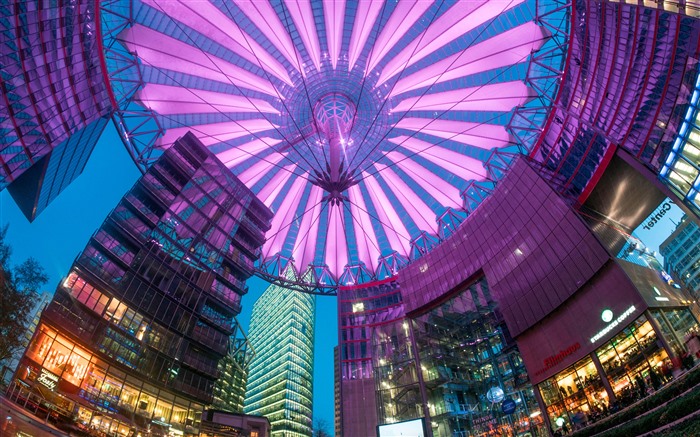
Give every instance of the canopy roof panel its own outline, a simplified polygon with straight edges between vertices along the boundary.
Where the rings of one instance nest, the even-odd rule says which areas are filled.
[[[190,130],[276,213],[261,254],[260,273],[267,278],[290,282],[283,273],[291,263],[296,284],[317,292],[387,276],[449,234],[483,198],[501,174],[515,154],[528,152],[532,146],[523,134],[542,125],[557,89],[565,48],[556,26],[568,25],[565,3],[529,0],[431,1],[206,1],[144,0],[103,2],[102,32],[112,87],[120,107],[116,115],[122,137],[139,165],[145,167],[184,133]]]

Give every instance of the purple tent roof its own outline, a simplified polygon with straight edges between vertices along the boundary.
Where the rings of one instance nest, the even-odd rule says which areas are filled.
[[[113,2],[102,10],[102,29],[111,83],[120,106],[118,117],[123,139],[140,165],[147,167],[157,155],[190,130],[276,214],[262,251],[260,272],[269,279],[280,277],[291,262],[297,282],[318,290],[385,277],[450,233],[501,176],[488,167],[497,153],[506,160],[531,148],[514,134],[513,113],[521,108],[547,106],[558,87],[536,88],[527,85],[545,64],[532,62],[534,54],[547,49],[550,66],[564,61],[552,40],[552,31],[534,21],[548,2],[513,1],[428,2],[264,1],[202,2],[146,0],[134,2]],[[528,122],[545,123],[541,114]]]

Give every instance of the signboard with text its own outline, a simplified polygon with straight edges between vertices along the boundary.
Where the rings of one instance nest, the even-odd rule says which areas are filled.
[[[53,391],[58,384],[59,376],[54,374],[43,368],[42,368],[39,375],[36,380],[39,383]]]

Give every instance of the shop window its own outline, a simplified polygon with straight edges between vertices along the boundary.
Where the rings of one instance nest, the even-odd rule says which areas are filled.
[[[157,390],[155,387],[145,383],[138,400],[136,413],[151,417],[150,416],[153,414],[155,408],[157,395]]]
[[[553,423],[559,418],[563,418],[565,423],[569,423],[576,413],[581,412],[590,415],[603,414],[607,409],[609,404],[606,392],[596,368],[591,358],[588,356],[542,383],[538,387],[547,408],[547,413]]]
[[[171,423],[185,425],[188,417],[188,402],[181,398],[177,398],[173,407],[172,414]]]
[[[76,346],[75,347],[64,367],[62,377],[66,380],[74,385],[79,386],[81,385],[83,379],[87,373],[89,366],[89,361],[91,354],[84,350]]]
[[[60,376],[63,367],[68,361],[71,351],[71,342],[59,335],[53,343],[52,342],[51,348],[46,355],[43,365],[44,368]]]
[[[137,408],[138,404],[139,390],[129,383],[125,383],[121,391],[119,402],[120,406],[129,412],[134,412]]]
[[[126,305],[122,304],[120,300],[116,298],[112,298],[109,304],[105,313],[104,318],[118,324],[123,316],[127,308]]]
[[[42,324],[39,328],[37,333],[33,341],[27,350],[25,355],[39,364],[43,364],[44,360],[51,349],[57,331],[55,331]]]
[[[103,404],[107,407],[114,405],[121,404],[121,396],[123,388],[123,384],[124,378],[117,375],[113,374],[113,369],[110,369],[110,372],[105,377],[100,394],[100,398]]]
[[[164,399],[158,399],[155,406],[153,414],[157,419],[163,422],[169,422],[171,417],[172,409],[172,402]]]
[[[81,392],[81,396],[91,401],[96,402],[100,397],[100,393],[104,386],[104,382],[106,377],[106,368],[95,362],[94,357],[89,365],[88,369],[81,385],[80,384]]]

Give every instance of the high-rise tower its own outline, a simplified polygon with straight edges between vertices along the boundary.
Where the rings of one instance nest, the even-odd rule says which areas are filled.
[[[275,285],[271,285],[254,304],[249,332],[249,340],[255,352],[250,368],[244,410],[246,414],[263,415],[271,421],[273,437],[310,437],[312,433],[312,388],[314,333],[315,299],[313,295],[302,293]]]
[[[234,316],[240,312],[240,299],[246,291],[245,281],[251,274],[272,213],[226,167],[191,134],[187,134],[166,151],[124,197],[87,244],[43,314],[36,334],[24,356],[16,378],[66,411],[75,413],[83,424],[111,433],[125,434],[134,429],[148,431],[156,435],[172,431],[186,435],[196,435],[203,407],[213,402],[213,384],[221,376],[216,364],[227,352],[229,337],[235,330]]]
[[[8,188],[19,207],[29,220],[33,220],[47,205],[81,173],[115,106],[108,84],[105,80],[106,69],[101,60],[97,2],[80,0],[67,3],[24,0],[16,2],[3,2],[0,6],[0,52],[0,189]]]

